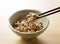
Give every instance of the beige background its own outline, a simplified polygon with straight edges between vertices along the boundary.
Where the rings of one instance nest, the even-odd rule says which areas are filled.
[[[8,24],[8,20],[9,16],[12,16],[10,15],[16,11],[23,9],[33,9],[40,10],[42,12],[52,9],[56,7],[60,6],[60,0],[0,0],[0,44],[60,44],[60,12],[50,16],[48,16],[50,21],[50,23],[46,31],[39,36],[38,38],[30,40],[29,41],[23,40],[12,32],[9,27]]]

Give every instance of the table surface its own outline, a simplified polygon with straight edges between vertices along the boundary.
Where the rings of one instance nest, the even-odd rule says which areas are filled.
[[[60,12],[50,16],[48,16],[49,20],[49,25],[46,31],[40,35],[40,36],[35,39],[33,39],[28,41],[24,40],[19,37],[14,33],[12,32],[8,25],[8,20],[9,16],[12,16],[10,15],[17,11],[23,9],[33,9],[40,10],[42,12],[52,9],[56,7],[60,6],[60,0],[33,0],[35,1],[31,0],[27,1],[29,0],[0,0],[0,44],[60,44]]]

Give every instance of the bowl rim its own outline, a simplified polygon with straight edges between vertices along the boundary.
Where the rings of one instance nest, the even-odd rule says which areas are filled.
[[[48,22],[46,27],[45,27],[42,29],[36,32],[28,33],[30,32],[21,32],[15,29],[11,26],[10,22],[9,22],[11,17],[13,14],[8,18],[8,26],[10,27],[12,31],[17,32],[23,34],[33,34],[38,33],[44,30],[46,30],[47,27],[48,27],[49,23],[49,18],[48,17],[44,17],[47,19],[47,23]],[[25,9],[24,8],[24,10],[25,10]],[[37,11],[38,11],[38,10],[37,9]],[[18,11],[17,10],[17,12],[18,12]],[[16,13],[16,12],[15,11],[15,13]]]

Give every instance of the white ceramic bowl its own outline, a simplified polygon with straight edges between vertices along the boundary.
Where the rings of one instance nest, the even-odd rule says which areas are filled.
[[[29,39],[37,37],[39,35],[45,31],[48,26],[49,22],[48,18],[47,17],[41,18],[37,21],[39,22],[40,20],[43,24],[43,29],[39,30],[41,31],[31,33],[23,32],[21,32],[13,28],[13,24],[16,20],[21,19],[21,18],[26,16],[29,12],[34,12],[38,14],[40,14],[40,11],[36,10],[32,10],[27,9],[23,10],[18,11],[13,14],[11,14],[13,15],[9,17],[9,26],[13,32],[17,34],[19,36],[25,39]]]

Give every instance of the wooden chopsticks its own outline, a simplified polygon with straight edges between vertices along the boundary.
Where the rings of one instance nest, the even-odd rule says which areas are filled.
[[[39,14],[39,17],[37,18],[40,18],[48,16],[54,14],[58,12],[60,12],[60,7],[56,7],[58,8],[55,8],[46,12]]]

